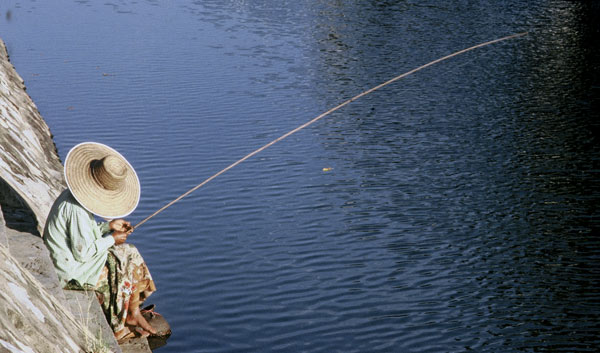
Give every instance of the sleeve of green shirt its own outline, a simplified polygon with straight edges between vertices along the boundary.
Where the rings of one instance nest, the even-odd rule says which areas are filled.
[[[109,222],[102,222],[98,223],[99,228],[102,234],[105,234],[110,232],[110,229]]]
[[[68,225],[71,238],[70,248],[75,260],[81,262],[85,262],[91,258],[106,252],[107,249],[114,244],[114,238],[110,236],[108,237],[102,237],[100,233],[103,227],[105,230],[107,226],[101,225],[100,227],[91,219],[89,214],[84,213],[82,209],[74,209],[73,211],[77,214],[70,218],[70,221]],[[94,225],[98,228],[94,232]]]

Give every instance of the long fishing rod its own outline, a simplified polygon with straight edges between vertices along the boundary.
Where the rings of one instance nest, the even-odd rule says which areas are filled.
[[[388,85],[409,75],[433,65],[472,50],[492,44],[510,39],[527,35],[529,32],[522,32],[482,43],[453,53],[430,62],[426,64],[404,73],[376,86],[353,97],[323,113],[274,140],[252,152],[213,175],[189,190],[164,206],[137,224],[133,228],[137,228],[152,218],[180,200],[206,184],[220,175],[278,142],[303,129],[309,126],[330,114],[362,97]]]

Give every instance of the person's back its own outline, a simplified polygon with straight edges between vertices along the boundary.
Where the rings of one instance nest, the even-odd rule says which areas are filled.
[[[57,199],[53,205],[47,219],[43,235],[44,241],[48,248],[62,287],[74,280],[81,286],[94,286],[106,261],[108,248],[115,243],[113,237],[101,237],[110,230],[107,223],[97,224],[92,214],[81,206],[67,188]]]

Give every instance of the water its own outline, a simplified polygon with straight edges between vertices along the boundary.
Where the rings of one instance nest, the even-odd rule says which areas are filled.
[[[52,131],[62,159],[74,144],[88,139],[108,144],[122,152],[137,170],[143,187],[141,205],[130,218],[134,223],[244,155],[358,93],[406,71],[466,47],[517,32],[530,31],[528,36],[479,49],[429,68],[359,100],[231,170],[140,227],[130,239],[141,249],[159,288],[150,300],[171,323],[174,334],[160,352],[435,352],[598,351],[600,347],[600,296],[599,187],[598,100],[599,94],[598,5],[577,1],[434,2],[296,1],[53,1],[4,0],[0,6],[0,32],[13,62]]]

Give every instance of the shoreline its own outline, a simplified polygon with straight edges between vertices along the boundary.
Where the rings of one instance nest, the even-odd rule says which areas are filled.
[[[63,168],[49,128],[26,90],[24,82],[11,63],[4,43],[0,37],[0,156],[0,260],[0,347],[12,352],[105,352],[146,353],[151,352],[147,338],[132,339],[119,347],[93,292],[69,291],[60,288],[54,267],[41,237],[47,214],[55,199],[66,187],[63,175]]]

